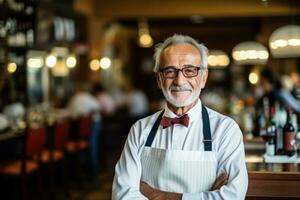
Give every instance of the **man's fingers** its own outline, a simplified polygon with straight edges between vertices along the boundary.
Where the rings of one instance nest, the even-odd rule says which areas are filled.
[[[219,177],[218,177],[216,181],[215,186],[216,189],[220,189],[221,187],[227,183],[228,179],[228,174],[226,173],[221,174]]]
[[[152,188],[146,183],[142,181],[140,181],[140,192],[146,196],[147,196],[152,193]]]
[[[142,181],[140,181],[140,188],[146,186],[148,184]]]
[[[228,176],[229,177],[227,173],[224,173],[220,175],[216,180],[212,188],[212,190],[216,190],[221,188],[222,186],[227,184],[228,180]]]
[[[148,184],[142,181],[140,181],[140,189],[141,191],[144,190],[149,187]]]

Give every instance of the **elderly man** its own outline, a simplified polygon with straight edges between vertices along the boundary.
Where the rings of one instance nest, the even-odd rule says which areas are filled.
[[[158,86],[162,90],[167,102],[165,109],[138,121],[132,126],[120,159],[116,166],[112,194],[112,200],[130,199],[177,200],[181,199],[186,200],[214,200],[218,199],[239,200],[244,199],[247,190],[248,182],[243,141],[243,136],[239,127],[233,120],[204,106],[199,98],[201,91],[205,86],[208,74],[207,67],[207,48],[190,37],[182,35],[174,35],[166,40],[155,49],[155,70]]]

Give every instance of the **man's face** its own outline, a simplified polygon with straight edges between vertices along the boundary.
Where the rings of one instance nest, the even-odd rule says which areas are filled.
[[[162,89],[164,95],[167,101],[176,107],[184,107],[190,105],[196,101],[199,97],[202,88],[204,88],[207,78],[207,70],[200,70],[197,76],[189,78],[184,76],[182,71],[179,71],[177,77],[173,78],[165,78],[161,72],[158,72],[157,79],[159,88]],[[190,66],[201,67],[202,62],[200,54],[198,50],[193,46],[189,44],[178,44],[167,47],[162,54],[161,61],[160,70],[171,66],[178,69],[182,69],[186,66]]]

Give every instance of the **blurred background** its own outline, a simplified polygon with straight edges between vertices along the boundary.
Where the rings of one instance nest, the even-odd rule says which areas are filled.
[[[27,176],[26,163],[29,159],[27,133],[37,129],[45,129],[45,139],[38,143],[43,144],[37,154],[41,155],[45,149],[49,150],[48,161],[43,166],[40,159],[32,159],[38,164],[36,170],[41,172],[41,183],[36,183],[34,178],[27,179],[30,184],[24,184],[23,178],[18,185],[15,179],[11,182],[18,194],[7,194],[9,199],[20,199],[26,196],[40,199],[38,193],[23,194],[27,185],[35,192],[37,185],[46,185],[47,192],[58,189],[55,199],[109,199],[114,165],[119,156],[131,125],[138,119],[162,109],[164,105],[163,96],[157,86],[153,70],[154,63],[153,54],[155,45],[175,33],[190,35],[209,48],[209,75],[206,87],[200,96],[205,105],[233,118],[239,123],[244,135],[248,163],[259,163],[263,160],[261,156],[267,149],[261,136],[265,136],[268,122],[273,120],[282,137],[289,115],[293,120],[296,141],[295,150],[299,145],[298,122],[300,107],[300,2],[296,0],[188,0],[184,1],[132,0],[0,0],[0,158],[0,174],[14,167]],[[55,185],[63,182],[56,173],[55,150],[60,150],[64,155],[58,168],[65,170],[68,189]],[[55,145],[56,132],[69,132],[66,136],[58,136],[61,140],[61,145]],[[274,154],[284,154],[281,138]],[[13,159],[22,163],[18,166],[6,166]],[[74,174],[81,174],[77,181],[70,181]],[[60,122],[65,122],[64,128],[56,128]],[[2,184],[6,183],[8,175],[4,173]],[[47,199],[48,195],[41,189],[42,196]],[[265,138],[267,144],[272,142]],[[264,80],[270,81],[268,86]],[[290,113],[285,111],[291,107]],[[275,96],[270,96],[275,91]]]

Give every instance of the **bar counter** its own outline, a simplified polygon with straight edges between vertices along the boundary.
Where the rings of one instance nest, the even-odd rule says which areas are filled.
[[[262,199],[300,199],[300,163],[265,163],[263,160],[262,155],[264,152],[264,146],[263,142],[259,140],[255,140],[254,142],[245,141],[246,153],[246,158],[249,180],[249,184],[247,194],[247,200]]]

